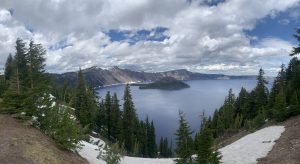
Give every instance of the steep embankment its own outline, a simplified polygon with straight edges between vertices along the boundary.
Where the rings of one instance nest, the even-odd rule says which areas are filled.
[[[44,134],[38,130],[30,126],[25,125],[17,120],[12,118],[8,115],[0,115],[0,147],[1,149],[0,154],[0,158],[1,164],[11,163],[16,164],[42,164],[46,163],[57,164],[84,164],[89,163],[84,159],[75,153],[68,151],[64,151],[56,147],[55,143],[48,137]]]

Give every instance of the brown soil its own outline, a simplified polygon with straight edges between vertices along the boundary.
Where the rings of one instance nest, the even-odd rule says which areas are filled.
[[[80,157],[80,156],[73,152],[59,149],[55,144],[53,140],[41,132],[37,129],[27,125],[13,118],[8,115],[0,115],[0,163],[3,164],[43,164],[47,163],[56,164],[84,164],[89,163],[84,159]]]
[[[258,160],[258,164],[300,164],[300,114],[299,116],[291,118],[283,123],[282,123],[285,127],[285,131],[277,141],[273,148],[266,157]]]

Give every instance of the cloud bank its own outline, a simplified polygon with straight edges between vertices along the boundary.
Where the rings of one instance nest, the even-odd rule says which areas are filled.
[[[267,73],[273,75],[281,64],[289,60],[288,55],[293,45],[290,41],[280,39],[275,36],[271,36],[267,38],[259,38],[247,35],[246,31],[254,29],[258,22],[267,17],[275,18],[279,14],[299,5],[299,0],[286,0],[282,1],[274,0],[229,0],[225,1],[183,0],[108,0],[51,0],[47,1],[33,0],[18,1],[14,0],[1,0],[0,5],[0,68],[5,64],[5,60],[9,53],[14,53],[15,39],[19,37],[28,40],[32,39],[43,44],[47,49],[47,71],[52,72],[63,72],[76,70],[80,67],[85,68],[92,66],[110,67],[115,66],[145,71],[161,71],[184,68],[194,72],[237,74],[256,74],[259,67],[264,67]],[[289,20],[280,22],[285,25]]]

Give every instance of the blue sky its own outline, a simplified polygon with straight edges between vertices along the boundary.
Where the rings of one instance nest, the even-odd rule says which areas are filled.
[[[194,72],[211,73],[221,73],[237,75],[257,74],[258,68],[262,67],[268,75],[275,75],[281,64],[287,64],[290,59],[288,55],[292,47],[298,44],[292,36],[296,28],[300,26],[299,0],[286,0],[282,1],[274,0],[165,0],[158,1],[148,0],[123,0],[121,4],[119,0],[87,0],[83,3],[79,0],[52,0],[48,1],[30,0],[19,1],[15,0],[2,0],[0,4],[0,68],[4,66],[7,55],[14,52],[15,41],[18,36],[26,41],[33,39],[47,48],[47,72],[57,72],[76,71],[79,67],[84,68],[95,66],[106,68],[115,66],[132,69],[139,71],[163,71],[175,69],[186,69]]]
[[[293,44],[297,44],[297,43],[293,36],[297,27],[300,27],[300,20],[297,16],[297,18],[293,18],[291,15],[291,11],[294,11],[294,9],[290,9],[290,10],[278,14],[276,17],[272,18],[272,16],[267,16],[266,18],[259,20],[257,24],[253,30],[246,31],[247,34],[253,36],[257,37],[259,39],[271,37],[274,37],[289,41]]]

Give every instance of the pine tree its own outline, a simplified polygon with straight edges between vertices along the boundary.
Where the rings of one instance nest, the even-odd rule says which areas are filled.
[[[6,91],[8,87],[8,83],[5,79],[5,76],[1,76],[0,74],[0,98],[3,98],[3,96]]]
[[[5,80],[10,80],[11,75],[12,77],[13,69],[13,58],[11,54],[10,53],[6,61],[5,68],[5,75],[4,73],[5,77]]]
[[[118,101],[117,95],[115,92],[114,95],[112,97],[111,104],[112,114],[111,119],[112,117],[112,131],[111,133],[113,138],[116,140],[120,141],[121,139],[121,134],[122,124],[121,120],[122,118],[122,114],[120,110],[119,99]]]
[[[113,125],[112,118],[112,113],[111,100],[111,96],[109,91],[108,91],[105,97],[104,105],[105,113],[105,119],[107,131],[106,137],[110,140],[111,139],[112,123]]]
[[[273,108],[276,97],[282,88],[283,89],[285,93],[287,88],[287,83],[286,78],[287,80],[286,74],[286,70],[284,65],[281,65],[281,69],[274,81],[274,83],[273,83],[269,97],[268,108],[265,109],[268,109],[266,114],[267,114],[268,117],[272,117],[272,112],[273,111],[269,110]]]
[[[290,55],[291,56],[298,55],[300,52],[300,44],[297,46],[299,47],[293,47],[293,49]],[[298,33],[294,34],[294,36],[298,41],[299,42],[300,42],[300,28],[298,28],[296,32]]]
[[[235,109],[235,115],[239,114],[244,118],[251,118],[250,111],[250,104],[249,106],[250,95],[245,88],[242,87],[238,96],[236,100]]]
[[[148,134],[147,132],[148,136],[147,138],[148,140],[148,153],[150,154],[148,154],[150,158],[152,158],[156,157],[157,153],[157,148],[155,134],[155,128],[152,120],[151,123],[149,127]]]
[[[201,164],[205,164],[210,163],[210,160],[212,156],[213,150],[212,152],[213,141],[213,137],[211,132],[210,129],[206,128],[203,128],[200,132],[197,137],[197,142],[196,144],[198,145],[197,156],[197,163]]]
[[[41,44],[35,44],[34,41],[31,40],[29,44],[29,48],[26,58],[28,65],[28,71],[30,87],[32,89],[38,85],[45,81],[44,72],[45,72],[44,67],[45,67],[45,63],[44,63],[46,59],[45,58],[46,51],[42,46]]]
[[[15,71],[14,71],[17,81],[18,94],[19,93],[20,93],[27,89],[28,87],[28,70],[27,65],[28,67],[27,60],[27,51],[25,43],[23,40],[18,38],[16,42],[16,53],[14,57],[15,65]]]
[[[104,130],[105,124],[105,113],[104,106],[104,102],[103,100],[99,103],[99,107],[97,111],[96,109],[96,113],[95,122],[96,127],[95,129],[96,131],[104,136],[105,136],[106,131]]]
[[[234,124],[235,106],[235,97],[232,91],[232,89],[230,89],[228,93],[228,95],[225,99],[224,103],[220,109],[219,111],[217,125],[217,131],[218,135],[219,135],[223,133],[227,130],[229,130],[233,128],[234,126],[233,122]]]
[[[32,40],[29,45],[29,48],[27,53],[25,57],[26,57],[27,65],[27,72],[26,72],[28,76],[26,79],[26,85],[28,89],[25,91],[26,98],[24,101],[24,109],[28,115],[34,115],[35,112],[36,114],[35,105],[35,101],[40,97],[46,92],[50,89],[49,88],[50,81],[45,74],[45,68],[44,70],[45,64],[45,57],[46,51],[42,46],[41,44],[35,44]]]
[[[76,117],[83,126],[89,126],[90,130],[91,129],[96,125],[92,124],[94,123],[94,118],[97,107],[98,108],[96,103],[94,90],[91,88],[88,89],[86,88],[83,74],[82,70],[80,69],[78,73],[77,88],[76,86],[75,96],[73,101],[72,106],[73,107],[76,109],[75,112]]]
[[[283,121],[285,120],[287,116],[286,105],[285,95],[283,89],[281,89],[275,100],[273,112],[274,117],[276,120],[277,121]]]
[[[130,91],[130,88],[128,84],[127,84],[125,88],[123,100],[124,100],[123,107],[123,113],[124,111],[123,118],[123,128],[122,135],[123,137],[126,150],[130,152],[133,152],[135,137],[136,139],[136,134],[135,134],[138,121],[134,105]]]
[[[148,125],[147,127],[146,123],[147,121],[149,125],[149,122],[147,120],[147,118],[145,122],[143,122],[145,121],[140,121],[139,139],[137,139],[141,142],[140,145],[141,153],[143,157],[148,157],[148,142],[147,144],[148,138],[147,133],[147,129]]]
[[[259,73],[259,75],[257,77],[257,84],[255,88],[253,94],[254,92],[254,100],[255,106],[254,111],[252,111],[254,117],[256,115],[259,110],[260,109],[266,106],[268,102],[268,89],[265,85],[267,84],[267,80],[266,82],[264,75],[264,72],[262,68],[260,68]]]
[[[210,126],[206,118],[203,113],[202,117],[200,130],[199,134],[196,136],[195,141],[195,145],[197,145],[197,157],[196,159],[197,163],[202,164],[214,163],[218,164],[220,160],[221,156],[220,158],[218,151],[214,151],[213,148],[214,141],[213,136],[212,129],[211,131]]]
[[[292,95],[292,97],[290,101],[290,106],[288,108],[288,113],[289,117],[292,116],[296,116],[300,114],[300,109],[298,92],[296,89]]]
[[[190,128],[184,117],[184,113],[181,111],[179,111],[179,127],[176,131],[175,136],[176,134],[176,144],[177,146],[175,150],[177,157],[179,158],[174,161],[179,164],[183,164],[192,163],[192,159],[191,157],[193,153],[193,141],[191,136],[192,132],[190,129]]]

